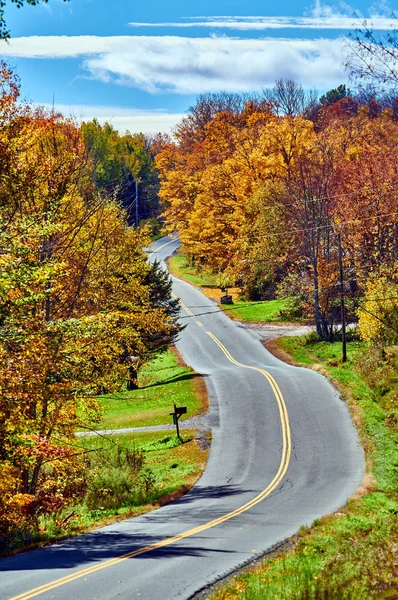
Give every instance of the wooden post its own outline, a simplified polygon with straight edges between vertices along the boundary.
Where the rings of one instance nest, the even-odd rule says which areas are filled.
[[[179,416],[177,413],[177,408],[175,404],[174,405],[175,422],[176,424],[176,431],[178,439],[182,439],[180,438],[179,427]]]
[[[347,361],[346,340],[346,326],[345,315],[344,292],[343,269],[342,258],[341,235],[339,232],[338,237],[338,252],[339,258],[340,280],[340,304],[341,312],[342,334],[342,361],[343,363]]]

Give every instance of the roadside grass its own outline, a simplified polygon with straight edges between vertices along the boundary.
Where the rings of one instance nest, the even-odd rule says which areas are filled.
[[[189,490],[201,475],[206,465],[208,451],[200,448],[195,438],[195,429],[182,431],[182,444],[176,437],[175,430],[156,432],[143,432],[132,434],[79,438],[75,450],[85,453],[86,460],[88,488],[83,501],[77,505],[64,508],[59,514],[40,517],[39,530],[12,548],[0,550],[0,556],[43,545],[80,534],[117,521],[139,515],[153,510],[180,497]]]
[[[240,299],[240,289],[231,285],[228,288],[228,293],[233,297],[233,305],[220,304],[220,300],[222,293],[220,290],[220,276],[205,269],[199,270],[194,266],[191,266],[186,256],[182,254],[176,254],[168,259],[168,266],[170,271],[173,275],[201,288],[202,292],[211,299],[219,303],[220,308],[233,319],[245,322],[262,323],[268,322],[299,321],[299,319],[286,318],[283,313],[285,310],[287,314],[291,313],[291,301],[288,299],[280,299],[265,301],[244,301]]]
[[[77,486],[83,485],[84,497],[78,504],[66,506],[62,511],[39,517],[38,528],[16,530],[9,539],[6,547],[0,549],[0,557],[37,547],[85,532],[119,520],[145,513],[175,500],[188,491],[202,474],[207,460],[208,449],[202,449],[195,439],[196,429],[182,430],[182,443],[178,440],[169,414],[173,409],[173,403],[188,406],[187,418],[207,409],[208,398],[204,380],[189,367],[181,365],[182,361],[176,352],[170,350],[146,365],[139,374],[138,380],[140,387],[136,390],[103,396],[98,399],[105,413],[101,423],[91,423],[91,429],[116,429],[124,427],[136,427],[170,423],[170,431],[138,432],[123,434],[79,437],[71,447],[72,452],[82,454],[83,462]]]
[[[170,431],[150,432],[81,438],[78,443],[87,453],[90,469],[90,480],[85,505],[90,510],[86,513],[90,519],[92,510],[101,511],[101,518],[125,513],[138,514],[157,507],[159,499],[172,496],[177,490],[188,490],[200,476],[205,466],[207,455],[206,451],[201,450],[195,439],[195,430],[184,430],[181,435],[182,441],[178,440],[175,429]],[[131,460],[125,460],[126,454]]]
[[[141,369],[138,376],[138,389],[105,395],[98,398],[103,412],[102,420],[93,429],[117,429],[165,424],[172,422],[169,414],[173,409],[174,404],[187,406],[187,413],[183,418],[188,418],[203,411],[206,407],[207,396],[204,387],[203,379],[188,366],[180,366],[177,356],[170,350],[150,362]]]
[[[169,268],[172,274],[194,285],[201,287],[210,287],[219,288],[219,275],[212,273],[208,270],[204,269],[199,270],[197,267],[190,265],[187,256],[180,254],[175,254],[169,258],[168,263]]]
[[[258,301],[244,302],[246,301],[234,300],[234,305],[222,305],[223,310],[233,319],[242,321],[258,323],[265,322],[280,322],[284,319],[280,312],[289,309],[289,301],[277,299],[276,300],[262,301]]]
[[[337,513],[315,521],[310,528],[302,527],[297,535],[290,542],[290,549],[265,559],[260,565],[245,572],[214,591],[210,598],[217,600],[243,599],[248,600],[341,600],[390,599],[397,598],[398,582],[397,557],[398,523],[398,429],[397,408],[394,404],[394,376],[376,386],[370,386],[358,365],[367,359],[367,348],[364,342],[354,341],[347,344],[349,362],[341,364],[341,343],[314,343],[303,337],[278,339],[277,345],[297,362],[320,370],[334,382],[344,395],[358,428],[365,452],[368,472],[361,490]]]

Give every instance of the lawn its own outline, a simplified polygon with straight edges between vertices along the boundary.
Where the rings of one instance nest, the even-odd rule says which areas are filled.
[[[247,302],[235,300],[233,305],[221,305],[223,309],[231,318],[242,321],[259,323],[266,322],[279,322],[283,321],[280,311],[287,310],[289,306],[289,301],[276,299],[277,300],[261,301],[255,301]]]
[[[100,423],[93,428],[98,429],[114,429],[149,426],[170,423],[171,419],[169,414],[173,409],[173,404],[187,406],[187,414],[180,419],[191,417],[203,411],[206,407],[207,399],[203,379],[188,366],[180,366],[175,354],[169,350],[146,365],[141,369],[138,379],[139,389],[100,396],[99,401],[103,411],[103,417]]]
[[[194,266],[190,265],[186,256],[182,254],[176,254],[169,258],[168,263],[169,269],[172,274],[194,285],[201,287],[210,287],[219,288],[219,275],[212,273],[208,270],[203,269],[199,270]]]
[[[228,292],[233,298],[233,305],[219,304],[226,314],[233,319],[246,322],[262,323],[273,322],[280,322],[286,320],[280,313],[291,308],[289,299],[280,299],[265,301],[243,301],[239,299],[242,290],[231,285],[228,288]],[[220,289],[220,275],[214,274],[207,270],[197,270],[196,266],[191,266],[186,256],[182,254],[176,254],[171,257],[168,262],[169,269],[172,274],[196,286],[200,287],[202,292],[207,296],[219,303],[222,293]]]
[[[362,496],[351,499],[344,508],[337,513],[315,521],[311,528],[301,528],[291,549],[265,559],[261,565],[251,569],[215,590],[211,596],[213,600],[261,600],[265,598],[283,600],[356,600],[397,598],[398,580],[396,557],[398,533],[398,484],[397,413],[393,398],[393,377],[371,388],[358,368],[359,361],[367,360],[365,353],[366,347],[363,342],[352,341],[347,344],[349,362],[341,364],[341,343],[311,343],[302,337],[279,339],[277,344],[298,363],[321,366],[323,370],[342,390],[358,427],[365,453],[368,469],[372,471],[362,491]]]

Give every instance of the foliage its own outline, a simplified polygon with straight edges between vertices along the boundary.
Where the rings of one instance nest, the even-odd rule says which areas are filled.
[[[384,277],[370,278],[368,282],[364,299],[358,310],[361,336],[365,340],[383,347],[387,346],[398,345],[398,282],[385,276]]]
[[[396,157],[398,150],[398,123],[391,103],[381,103],[373,96],[352,97],[345,85],[330,91],[323,97],[320,105],[299,111],[305,99],[300,87],[292,82],[279,82],[273,93],[281,95],[281,102],[291,102],[291,107],[279,110],[276,101],[238,98],[202,99],[177,129],[177,142],[165,144],[156,157],[161,183],[160,194],[167,226],[178,231],[188,262],[198,270],[235,282],[248,300],[272,299],[286,290],[286,296],[295,297],[299,314],[314,319],[318,334],[323,339],[333,340],[340,317],[340,281],[338,233],[342,238],[343,288],[348,319],[354,321],[370,272],[380,276],[384,264],[396,260],[397,251],[396,218],[398,191],[396,184]]]
[[[148,241],[146,233],[128,228],[123,210],[115,200],[99,195],[92,179],[92,163],[81,134],[74,124],[60,116],[17,104],[19,87],[10,70],[2,63],[0,73],[1,94],[0,101],[0,318],[0,462],[10,478],[0,504],[1,535],[18,528],[37,529],[39,515],[57,511],[83,494],[86,484],[81,459],[70,447],[78,424],[98,418],[99,405],[95,397],[99,390],[119,391],[131,376],[131,365],[147,361],[156,352],[164,350],[178,335],[176,307],[166,280],[156,267],[148,264],[142,248]]]
[[[98,190],[107,195],[118,199],[126,210],[129,223],[135,223],[136,209],[138,208],[138,220],[147,219],[158,214],[158,181],[151,152],[151,141],[142,134],[131,134],[127,132],[122,136],[107,122],[101,126],[97,120],[93,119],[92,121],[83,123],[81,129],[86,148],[91,159],[93,179]],[[136,194],[138,190],[138,207]]]
[[[326,92],[326,94],[320,97],[319,102],[322,106],[329,106],[339,101],[352,95],[351,90],[347,88],[345,84],[342,84],[335,88]]]

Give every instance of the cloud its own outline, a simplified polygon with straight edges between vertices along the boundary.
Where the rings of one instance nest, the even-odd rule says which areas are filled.
[[[223,37],[193,38],[170,36],[155,37],[139,36],[109,37],[83,36],[70,37],[62,36],[15,38],[8,44],[2,43],[3,55],[30,58],[60,58],[83,57],[82,66],[88,77],[107,82],[139,88],[150,93],[164,93],[195,94],[222,90],[240,92],[257,90],[272,85],[276,79],[291,78],[301,82],[306,87],[331,88],[345,80],[343,65],[343,39],[318,39],[314,40],[281,38],[245,39]]]
[[[67,117],[71,117],[79,122],[85,121],[89,121],[95,118],[102,124],[109,121],[115,129],[122,133],[127,130],[133,133],[145,133],[150,134],[160,132],[170,133],[175,126],[185,115],[182,113],[170,113],[161,109],[152,111],[148,111],[131,108],[112,106],[104,106],[56,104],[54,109]],[[53,104],[40,104],[49,110],[53,110]]]
[[[360,25],[359,19],[354,16],[354,11],[347,5],[340,3],[345,12],[340,12],[334,7],[322,4],[317,0],[309,15],[301,17],[279,16],[274,17],[246,16],[236,16],[198,17],[188,18],[182,22],[130,22],[129,26],[142,29],[146,27],[157,28],[161,27],[190,28],[224,29],[245,31],[250,30],[254,31],[286,29],[352,30]],[[393,19],[387,15],[383,16],[376,14],[369,18],[372,28],[378,30],[390,30],[393,26]]]

